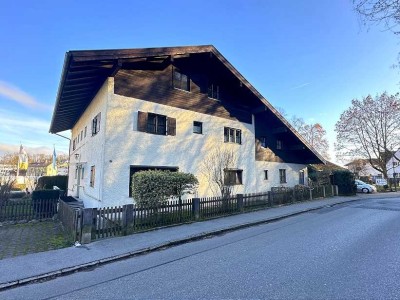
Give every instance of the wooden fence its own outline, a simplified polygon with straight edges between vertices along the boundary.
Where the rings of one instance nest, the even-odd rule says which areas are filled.
[[[219,197],[197,198],[180,201],[176,200],[154,207],[150,207],[136,206],[132,204],[116,207],[94,208],[88,208],[72,211],[63,204],[60,205],[60,219],[67,225],[64,227],[71,231],[76,231],[72,234],[82,243],[88,243],[93,240],[116,236],[124,235],[149,230],[160,227],[191,222],[198,221],[260,209],[320,198],[326,197],[334,195],[335,189],[330,186],[311,189],[274,189],[267,193],[249,194],[240,194],[225,198]]]
[[[52,199],[20,200],[15,200],[11,199],[1,204],[0,205],[0,222],[9,221],[18,222],[16,221],[21,221],[40,220],[52,218],[57,212],[57,203],[58,199]]]

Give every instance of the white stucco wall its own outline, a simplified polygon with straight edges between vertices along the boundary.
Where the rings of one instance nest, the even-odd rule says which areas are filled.
[[[264,162],[258,161],[255,163],[256,167],[256,172],[255,176],[256,186],[255,192],[266,192],[271,190],[271,187],[285,186],[286,187],[292,187],[299,184],[299,175],[300,171],[304,171],[304,182],[307,186],[308,179],[307,166],[303,164],[284,163],[270,162]],[[286,183],[280,183],[279,169],[286,169]],[[268,178],[269,179],[265,180],[264,171],[268,169]]]
[[[180,171],[193,173],[201,182],[197,193],[199,197],[216,195],[216,188],[212,189],[201,170],[202,162],[216,149],[233,149],[237,155],[237,164],[231,167],[243,170],[243,184],[235,186],[233,193],[244,193],[265,192],[274,186],[282,186],[279,181],[279,169],[286,169],[287,183],[283,186],[293,186],[298,184],[300,170],[304,169],[306,165],[255,161],[255,147],[254,124],[248,124],[177,108],[114,94],[113,90],[114,82],[113,78],[109,78],[104,84],[72,130],[72,141],[87,125],[87,136],[77,144],[76,150],[71,152],[71,162],[69,184],[69,195],[78,196],[78,182],[75,176],[75,168],[80,165],[84,170],[84,178],[79,181],[79,198],[84,201],[85,207],[98,207],[122,205],[133,202],[129,196],[129,177],[131,165],[179,167]],[[149,112],[168,116],[176,119],[176,136],[164,136],[146,133],[137,131],[138,111]],[[242,144],[224,143],[224,126],[242,130]],[[96,136],[91,136],[92,119],[101,111],[101,130]],[[203,122],[203,134],[193,134],[193,121]],[[95,187],[90,187],[90,166],[96,166]],[[264,170],[268,170],[269,176],[268,180],[264,180]],[[75,153],[79,154],[78,160],[75,159]],[[307,174],[305,168],[305,180],[307,183]]]
[[[71,138],[72,142],[82,130],[84,134],[86,126],[86,136],[76,144],[76,150],[72,151],[72,143],[71,141],[70,162],[70,168],[68,194],[83,200],[86,207],[98,207],[103,206],[101,202],[102,197],[104,154],[105,129],[106,118],[107,100],[113,89],[113,82],[112,78],[106,81],[98,92],[93,100],[73,128]],[[92,119],[101,112],[100,125],[100,130],[96,135],[92,136]],[[95,178],[94,187],[90,187],[90,172],[92,166],[95,166]],[[76,170],[79,166],[83,169],[83,178],[77,179],[75,175]],[[75,154],[79,154],[79,158],[75,158]]]
[[[107,119],[107,132],[105,158],[105,165],[104,198],[116,205],[133,202],[129,195],[129,175],[130,165],[164,166],[179,167],[180,171],[193,173],[200,181],[198,196],[215,195],[211,190],[207,181],[200,169],[205,158],[217,148],[224,148],[233,149],[237,154],[238,159],[235,168],[243,170],[243,185],[236,186],[234,190],[235,193],[252,191],[255,187],[254,176],[255,143],[254,134],[254,125],[212,116],[191,111],[117,95],[113,95],[109,103]],[[176,136],[164,136],[146,133],[137,131],[137,125],[138,111],[149,112],[168,116],[176,119]],[[224,126],[242,130],[242,144],[224,143]],[[193,121],[203,122],[203,134],[193,134]]]

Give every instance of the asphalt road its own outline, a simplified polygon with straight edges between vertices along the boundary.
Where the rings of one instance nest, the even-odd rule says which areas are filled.
[[[268,224],[237,231],[224,235],[167,249],[135,258],[117,262],[94,269],[41,283],[33,284],[1,292],[0,299],[200,299],[244,298],[295,299],[303,298],[312,299],[389,299],[400,298],[400,199],[370,199],[326,208]]]

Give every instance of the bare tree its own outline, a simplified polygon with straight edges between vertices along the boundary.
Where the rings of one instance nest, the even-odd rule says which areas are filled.
[[[227,179],[227,175],[226,171],[233,168],[237,167],[237,156],[234,151],[229,149],[223,148],[217,148],[210,153],[202,163],[201,170],[207,179],[209,183],[211,191],[215,194],[220,194],[224,198],[228,197],[232,194],[234,186]]]
[[[13,177],[7,177],[6,179],[1,182],[0,183],[0,206],[7,202],[10,196],[10,193],[13,186],[15,182],[15,178]]]
[[[326,138],[326,131],[320,123],[314,123],[308,124],[301,118],[293,116],[290,121],[291,125],[298,131],[311,146],[323,156],[329,160],[329,156],[328,152],[329,148],[329,144]]]
[[[359,15],[365,26],[369,22],[381,24],[379,23],[383,23],[386,28],[392,31],[396,34],[400,33],[397,28],[400,23],[400,0],[353,0],[354,6],[356,11]]]
[[[394,151],[400,147],[400,103],[398,94],[393,96],[384,93],[373,98],[370,96],[365,97],[361,100],[356,99],[352,100],[351,107],[342,113],[339,120],[334,127],[337,134],[337,143],[335,146],[338,158],[344,160],[349,159],[360,158],[367,159],[371,166],[382,174],[387,180],[387,162],[393,155]]]

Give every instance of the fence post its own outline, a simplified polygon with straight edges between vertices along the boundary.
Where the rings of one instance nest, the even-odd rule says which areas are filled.
[[[323,197],[326,198],[326,193],[325,186],[323,186]]]
[[[273,205],[273,193],[272,191],[268,191],[268,203],[269,207],[272,207]]]
[[[312,197],[312,189],[309,189],[310,196],[310,200],[314,199]]]
[[[237,194],[237,210],[241,212],[243,212],[243,194]]]
[[[200,198],[193,198],[192,203],[192,210],[195,220],[198,220],[200,217]]]
[[[91,242],[92,234],[93,220],[93,216],[96,209],[94,208],[86,208],[82,210],[82,229],[81,240],[81,244],[86,244]]]
[[[332,197],[335,196],[334,187],[335,186],[331,185]]]
[[[129,233],[129,229],[132,228],[134,220],[133,213],[134,206],[133,204],[123,205],[122,223],[123,229],[123,235],[127,235]]]

